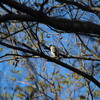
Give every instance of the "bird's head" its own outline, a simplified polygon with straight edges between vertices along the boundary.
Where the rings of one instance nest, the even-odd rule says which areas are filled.
[[[50,48],[55,45],[49,45],[49,49]]]

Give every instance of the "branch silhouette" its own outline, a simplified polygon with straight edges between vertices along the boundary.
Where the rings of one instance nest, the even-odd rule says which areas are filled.
[[[45,23],[43,24],[49,25],[56,29],[62,30],[68,33],[72,33],[72,32],[76,33],[74,32],[81,33],[86,33],[84,34],[89,33],[91,33],[100,35],[100,25],[95,24],[90,22],[79,21],[77,20],[73,20],[62,18],[50,17],[43,13],[44,12],[36,11],[34,10],[13,0],[8,0],[10,1],[5,0],[1,0],[2,3],[6,4],[11,7],[15,8],[15,9],[25,13],[28,15],[32,16],[35,20],[36,21],[40,22],[41,23]]]
[[[91,81],[100,88],[100,84],[94,77],[89,75],[84,72],[79,70],[79,69],[74,68],[74,67],[64,63],[65,62],[60,61],[50,57],[50,56],[44,54],[36,51],[34,50],[31,51],[29,50],[18,47],[10,45],[0,41],[0,44],[9,48],[17,50],[24,52],[26,52],[32,54],[34,55],[32,56],[39,56],[48,60],[49,61],[50,61],[62,66],[63,67],[68,69],[74,72],[75,72],[80,75],[84,77],[85,78],[86,78]]]

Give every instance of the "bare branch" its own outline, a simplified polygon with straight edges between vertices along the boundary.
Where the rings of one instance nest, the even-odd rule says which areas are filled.
[[[96,61],[100,61],[100,58],[94,58],[90,57],[78,56],[66,55],[68,56],[64,55],[61,54],[61,56],[65,58],[78,59],[89,60]]]
[[[75,1],[67,0],[55,0],[62,3],[64,3],[74,5],[80,9],[82,9],[82,10],[90,12],[95,13],[95,12],[100,13],[100,8],[98,7],[91,7],[87,5],[83,5]]]
[[[96,54],[90,49],[87,47],[79,35],[77,34],[78,37],[84,47],[96,58],[97,58]]]
[[[9,48],[19,50],[20,51],[29,53],[35,55],[39,56],[48,60],[49,61],[50,61],[62,66],[63,67],[64,67],[72,71],[77,73],[77,74],[81,75],[91,81],[95,84],[100,88],[100,84],[94,77],[89,75],[82,71],[73,67],[74,66],[71,66],[60,61],[50,57],[42,53],[39,53],[35,51],[32,51],[21,48],[10,45],[2,42],[0,42],[0,44]]]

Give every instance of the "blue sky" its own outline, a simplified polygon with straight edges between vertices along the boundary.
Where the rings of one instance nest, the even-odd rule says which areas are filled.
[[[18,81],[25,81],[25,79],[23,79],[27,76],[27,72],[28,72],[24,65],[20,65],[23,63],[19,63],[18,65],[19,66],[15,68],[13,65],[9,65],[7,62],[4,62],[0,63],[0,77],[1,75],[0,80],[1,78],[0,84],[2,87],[2,88],[6,86],[7,86],[7,91],[11,90],[10,91],[12,93],[14,92],[11,89],[11,86],[15,87],[17,85],[23,87],[27,86],[25,84],[11,81],[9,78],[11,75],[15,75],[12,77],[17,78]],[[63,33],[60,35],[54,35],[57,33],[51,30],[43,24],[40,24],[40,27],[44,29],[43,30],[47,31],[48,33],[45,33],[44,37],[47,46],[50,46],[48,45],[53,44],[57,46],[57,47],[61,47],[61,45],[59,41],[58,41],[61,36],[63,39],[61,41],[68,50],[70,56],[72,52],[72,55],[75,55],[76,53],[80,54],[79,49],[80,48],[76,47],[74,37],[72,34]],[[53,64],[55,63],[45,61],[45,63],[43,59],[38,59],[38,58],[33,60],[31,59],[32,63],[34,61],[35,65],[36,63],[36,68],[37,72],[41,73],[43,68],[41,67],[46,67],[46,71],[43,73],[41,74],[43,75],[47,73],[49,77],[50,76],[51,76],[54,70],[55,67],[56,69],[56,71],[60,71],[60,74],[64,75],[67,79],[68,76],[66,74],[72,75],[71,74],[73,73],[67,69],[64,68],[60,66]],[[21,75],[11,73],[10,69],[15,70],[21,70]],[[65,93],[60,96],[61,98],[65,98],[66,93],[67,94],[65,89],[68,88],[67,85],[62,85],[66,88],[61,91]],[[77,96],[81,95],[81,94],[85,93],[85,89],[87,88],[82,88],[82,89],[77,92],[76,91]],[[4,47],[2,48],[4,48],[3,52],[0,52],[0,55],[4,55],[2,54],[6,52],[9,53],[10,51],[11,50]],[[64,61],[66,63],[70,64],[76,60],[70,60],[70,62],[68,58],[67,60],[64,59],[61,60]],[[85,17],[84,20],[85,20],[86,17],[86,21],[87,20],[87,16],[89,16],[88,19],[89,19],[91,15],[87,14],[83,16]],[[93,49],[91,45],[92,40],[90,43],[89,41],[89,45],[88,43],[90,49]],[[85,61],[87,62],[87,65],[91,64],[90,63],[89,61]],[[36,75],[37,78],[40,79],[41,79],[40,77]],[[23,36],[23,34],[20,35],[20,32],[17,36],[18,36],[18,35]],[[87,40],[88,40],[85,36],[84,40]],[[67,18],[69,18],[68,14],[66,17]],[[22,40],[18,38],[20,41],[24,41]],[[48,34],[49,38],[45,36],[47,36],[47,35]],[[78,64],[79,63],[76,63],[76,67]],[[16,97],[13,99],[17,100]],[[47,93],[50,95],[51,95],[51,93]],[[49,54],[51,55],[50,51]],[[93,83],[91,86],[94,85]],[[40,34],[40,33],[41,32],[37,33]],[[73,47],[73,48],[70,47],[74,46]],[[98,75],[97,75],[98,77],[100,76]],[[2,90],[0,91],[1,93],[2,91]],[[97,17],[96,19],[98,20]],[[43,64],[45,65],[40,65]],[[95,18],[94,16],[93,18]],[[1,58],[0,60],[2,60]],[[52,95],[53,97],[53,94]]]

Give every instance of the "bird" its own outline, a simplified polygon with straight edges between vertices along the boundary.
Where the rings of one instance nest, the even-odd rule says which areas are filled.
[[[54,56],[52,57],[59,59],[59,53],[57,48],[55,47],[57,46],[51,45],[49,47],[52,55]]]

